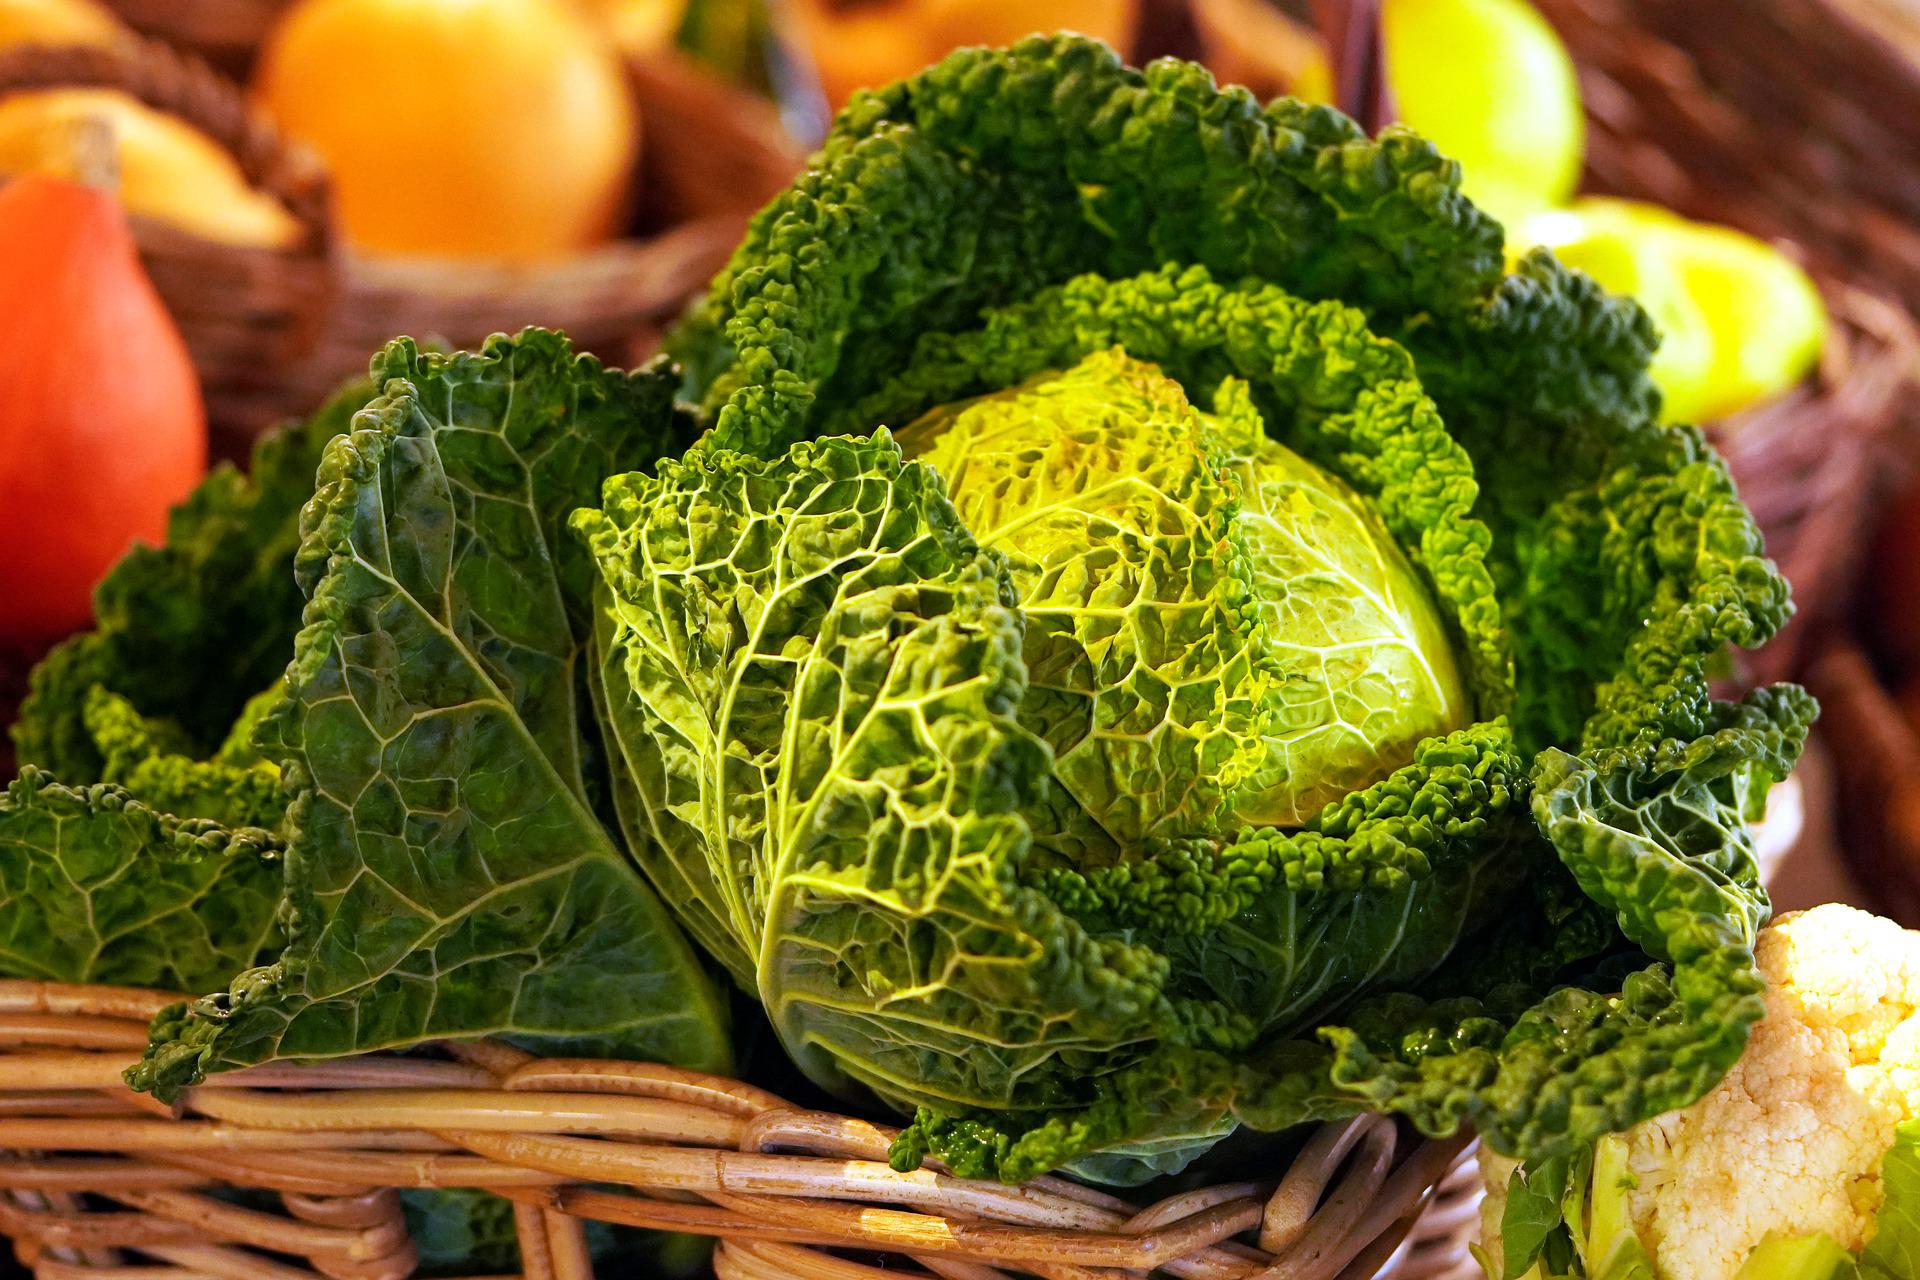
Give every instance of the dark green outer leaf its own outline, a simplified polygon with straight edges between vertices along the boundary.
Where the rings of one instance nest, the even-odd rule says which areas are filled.
[[[185,817],[210,819],[229,826],[279,830],[286,816],[278,769],[264,763],[232,764],[225,759],[199,760],[184,753],[185,744],[172,742],[165,726],[140,715],[127,699],[96,685],[84,703],[84,721],[102,756],[104,780],[124,787],[130,795],[158,811]],[[237,725],[250,736],[251,724]],[[230,758],[239,747],[226,753]]]
[[[674,423],[662,374],[611,374],[552,334],[531,330],[513,340],[497,336],[478,354],[423,356],[401,339],[374,363],[386,391],[327,452],[304,523],[297,572],[311,597],[281,706],[263,724],[292,794],[286,892],[291,934],[286,955],[162,1028],[136,1083],[166,1094],[210,1071],[283,1056],[324,1057],[480,1033],[556,1036],[573,1045],[721,1071],[729,1061],[723,1005],[678,930],[593,811],[592,726],[580,720],[589,564],[561,529],[567,511],[592,497],[603,475],[648,462],[673,443]]]
[[[274,917],[280,882],[279,844],[269,832],[159,814],[108,783],[70,789],[29,765],[0,797],[0,976],[72,983],[101,983],[186,991],[205,990],[256,959],[280,940]]]

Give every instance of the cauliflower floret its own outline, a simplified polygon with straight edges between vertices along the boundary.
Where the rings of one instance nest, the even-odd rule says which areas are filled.
[[[1714,1090],[1691,1107],[1657,1117],[1624,1133],[1627,1164],[1639,1184],[1627,1192],[1627,1213],[1661,1280],[1733,1280],[1752,1250],[1771,1232],[1790,1237],[1826,1235],[1852,1252],[1865,1246],[1884,1197],[1879,1170],[1900,1125],[1920,1114],[1920,933],[1848,906],[1829,905],[1780,918],[1758,936],[1757,962],[1767,981],[1766,1010],[1741,1058]],[[1481,1166],[1488,1192],[1482,1208],[1482,1238],[1496,1274],[1500,1273],[1501,1220],[1515,1163],[1482,1148]]]
[[[1900,1124],[1920,1111],[1920,934],[1851,907],[1831,905],[1782,918],[1760,935],[1756,958],[1768,982],[1765,1014],[1744,1054],[1718,1087],[1693,1107],[1656,1118],[1627,1132],[1628,1159],[1640,1185],[1628,1195],[1634,1226],[1666,1280],[1732,1280],[1751,1250],[1771,1231],[1790,1236],[1826,1234],[1851,1250],[1863,1246],[1882,1200],[1879,1168]]]

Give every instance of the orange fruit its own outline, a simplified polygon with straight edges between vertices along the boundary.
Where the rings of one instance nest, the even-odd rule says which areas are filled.
[[[1070,31],[1104,40],[1125,54],[1131,44],[1139,15],[1139,0],[1065,0],[1041,7],[1022,0],[897,0],[893,3],[837,5],[830,0],[800,0],[792,9],[799,29],[812,54],[828,101],[837,109],[859,88],[880,87],[913,74],[957,48],[970,45],[1008,45],[1029,34]]]
[[[0,0],[0,48],[21,43],[61,44],[106,44],[127,36],[126,30],[108,10],[91,0]]]
[[[639,143],[638,114],[622,64],[607,32],[569,0],[300,0],[269,38],[256,83],[256,97],[290,135],[316,148],[331,170],[342,225],[353,243],[376,252],[474,259],[540,260],[578,251],[615,235],[628,205]]]

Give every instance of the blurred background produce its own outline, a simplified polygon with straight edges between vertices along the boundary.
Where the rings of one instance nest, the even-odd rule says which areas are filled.
[[[825,121],[817,90],[747,75],[736,58],[722,75],[719,31],[756,32],[758,55],[798,67],[789,43],[774,39],[764,4],[730,0],[698,4],[576,0],[225,0],[169,5],[89,0],[0,0],[0,175],[60,169],[59,136],[74,119],[103,117],[115,124],[124,199],[150,273],[177,320],[203,377],[215,452],[236,458],[268,423],[304,412],[396,330],[460,344],[542,319],[620,364],[645,356],[662,324],[725,258],[750,212],[789,177]]]
[[[1039,7],[1025,0],[793,0],[794,30],[805,41],[830,105],[838,110],[857,89],[891,83],[937,60],[953,49],[969,45],[1005,45],[1035,31],[1038,20],[1049,30],[1071,30],[1096,37],[1121,50],[1132,49],[1140,15],[1140,0],[1065,0]]]
[[[28,43],[59,44],[110,42],[125,38],[127,30],[108,9],[92,0],[0,0],[0,46]]]
[[[94,123],[105,130],[118,176],[114,194],[129,213],[156,219],[208,240],[243,246],[271,248],[287,245],[300,235],[298,225],[278,198],[252,188],[235,159],[201,131],[177,117],[153,109],[120,90],[98,88],[61,88],[19,93],[0,99],[0,174],[43,173],[72,175],[75,161],[67,139],[78,129]]]

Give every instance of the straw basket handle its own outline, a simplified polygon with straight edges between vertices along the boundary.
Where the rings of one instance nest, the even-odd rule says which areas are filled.
[[[19,46],[0,53],[0,98],[16,92],[75,87],[116,89],[194,126],[234,157],[248,183],[281,202],[302,231],[289,247],[268,250],[203,241],[177,229],[142,224],[138,229],[143,254],[205,373],[213,356],[229,356],[225,343],[197,342],[191,300],[176,296],[209,277],[247,282],[254,297],[220,299],[219,310],[251,318],[255,341],[251,357],[294,358],[312,344],[335,297],[340,260],[327,176],[317,157],[291,143],[251,107],[239,87],[197,59],[158,42],[131,38],[106,46]],[[189,261],[173,272],[155,258],[188,259],[220,259],[226,269],[207,273]]]

